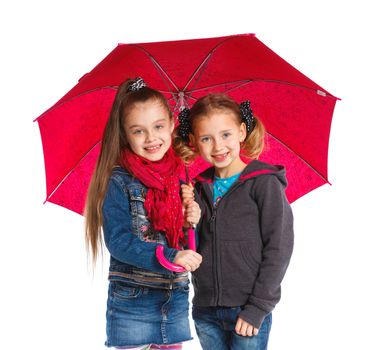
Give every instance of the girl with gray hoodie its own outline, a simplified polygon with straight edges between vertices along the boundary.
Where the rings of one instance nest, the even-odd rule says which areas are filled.
[[[264,146],[264,128],[260,120],[254,116],[248,101],[238,104],[231,98],[223,94],[212,94],[201,98],[193,106],[191,110],[185,109],[179,115],[178,137],[175,141],[175,147],[186,160],[192,159],[198,154],[212,166],[199,175],[195,180],[195,200],[199,203],[202,215],[197,227],[198,239],[198,252],[203,258],[200,268],[193,273],[192,277],[195,293],[193,300],[193,317],[198,337],[204,350],[250,349],[261,350],[266,349],[272,320],[271,313],[281,296],[281,283],[289,263],[293,248],[293,218],[291,208],[285,196],[285,188],[287,184],[284,167],[267,164],[257,160]],[[186,204],[193,199],[192,186],[184,185],[182,192]],[[243,156],[249,157],[249,163]]]

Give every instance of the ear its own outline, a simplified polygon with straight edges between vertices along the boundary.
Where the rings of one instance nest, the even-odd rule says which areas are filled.
[[[244,122],[242,122],[240,126],[240,128],[239,133],[240,131],[239,138],[240,142],[243,142],[245,139],[247,135],[246,128],[246,126]]]

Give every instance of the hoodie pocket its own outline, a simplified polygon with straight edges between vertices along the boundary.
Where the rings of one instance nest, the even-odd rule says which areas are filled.
[[[245,263],[247,264],[247,266],[257,274],[258,274],[259,268],[260,263],[255,259],[250,249],[249,248],[249,242],[243,242],[246,244],[241,244],[240,246],[240,250]]]
[[[224,287],[235,287],[241,285],[251,288],[257,276],[259,267],[255,259],[251,257],[251,253],[249,250],[249,246],[250,242],[246,241],[222,241],[220,245],[220,258],[222,281]]]

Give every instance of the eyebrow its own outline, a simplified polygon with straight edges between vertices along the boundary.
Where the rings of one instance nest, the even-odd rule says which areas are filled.
[[[221,130],[220,133],[223,133],[232,131],[234,129],[228,129],[224,130]],[[209,134],[202,134],[204,135],[199,135],[199,137],[203,137],[212,136]]]
[[[132,125],[128,128],[130,129],[135,128],[141,128],[144,126],[140,125],[134,124],[136,125]],[[165,119],[160,119],[156,121],[152,124],[158,124],[156,123],[164,122],[167,120]]]

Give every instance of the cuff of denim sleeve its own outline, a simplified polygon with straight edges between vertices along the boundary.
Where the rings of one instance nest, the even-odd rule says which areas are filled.
[[[166,258],[169,262],[173,263],[176,256],[178,252],[178,250],[173,248],[169,248],[165,247],[164,252],[164,254]]]
[[[260,329],[262,323],[267,314],[269,313],[259,308],[254,305],[249,304],[244,306],[246,307],[239,313],[239,317],[241,318],[250,324],[254,327]]]

